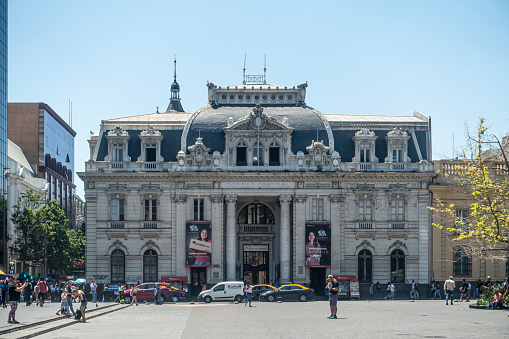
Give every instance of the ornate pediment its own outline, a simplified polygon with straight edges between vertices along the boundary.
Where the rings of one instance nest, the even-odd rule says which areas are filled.
[[[108,136],[113,137],[117,136],[122,137],[129,137],[129,135],[127,131],[118,126],[114,128],[114,129],[109,131],[107,135]]]
[[[258,103],[254,109],[253,107],[253,112],[249,115],[235,122],[234,123],[233,118],[229,118],[228,123],[228,127],[225,128],[225,131],[236,131],[240,130],[244,131],[255,130],[253,131],[266,130],[294,130],[287,126],[287,120],[282,122],[278,122],[275,118],[271,117],[263,112],[264,108]]]
[[[188,147],[188,149],[193,160],[193,164],[198,165],[202,165],[206,159],[209,155],[210,148],[208,148],[204,145],[203,140],[200,136],[199,138],[197,138],[194,145]]]

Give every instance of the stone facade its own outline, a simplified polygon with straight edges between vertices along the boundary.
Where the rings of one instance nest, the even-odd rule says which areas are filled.
[[[395,280],[405,284],[415,280],[427,285],[430,277],[430,214],[427,208],[430,202],[429,184],[433,177],[429,119],[418,112],[411,116],[375,116],[325,115],[305,104],[306,83],[295,87],[255,84],[220,87],[208,82],[209,103],[192,114],[170,110],[163,112],[101,121],[100,132],[92,134],[89,143],[91,151],[85,172],[78,173],[85,183],[87,211],[87,277],[100,276],[107,280],[145,281],[150,278],[178,277],[195,287],[202,282],[213,283],[225,280],[247,279],[259,283],[289,282],[304,283],[323,289],[326,274],[359,275],[366,282]],[[190,240],[187,226],[195,222],[211,222],[211,246],[210,263],[200,266],[185,264]],[[306,242],[310,236],[306,224],[330,226],[328,254],[330,265],[307,265]],[[149,264],[149,254],[157,257],[157,265]]]

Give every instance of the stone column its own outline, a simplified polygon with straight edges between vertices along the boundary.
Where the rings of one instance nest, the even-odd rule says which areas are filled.
[[[226,278],[228,281],[232,281],[236,280],[237,249],[237,242],[236,227],[235,216],[237,195],[227,195],[225,200],[227,205],[226,238]]]
[[[179,276],[187,276],[186,265],[186,260],[187,256],[186,249],[187,249],[186,242],[186,209],[187,195],[178,195],[175,197],[176,207],[176,226],[175,224],[176,232],[176,274]]]
[[[335,194],[329,196],[330,204],[331,235],[331,274],[337,274],[341,273],[341,241],[342,243],[341,234],[341,225],[340,221],[341,217],[340,214],[341,208],[340,204],[345,199],[340,195]]]
[[[290,261],[291,256],[290,239],[290,206],[291,196],[285,195],[281,195],[279,200],[280,200],[281,209],[280,232],[280,279],[281,283],[287,283],[291,281],[290,272]]]
[[[212,214],[211,218],[212,226],[212,254],[211,252],[212,275],[209,279],[210,283],[215,283],[220,282],[224,280],[223,271],[224,266],[223,255],[223,248],[224,244],[223,239],[223,206],[224,196],[215,194],[210,196],[210,200],[212,204]]]
[[[295,282],[300,283],[309,282],[306,278],[305,261],[306,255],[305,257],[306,229],[306,204],[307,196],[302,194],[298,195],[295,195],[293,200],[294,204],[294,214],[293,218],[294,222],[294,244],[293,248],[295,255],[294,269],[296,273],[295,274]]]

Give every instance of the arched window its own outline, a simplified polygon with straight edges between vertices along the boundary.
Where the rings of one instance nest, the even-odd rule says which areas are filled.
[[[123,251],[119,249],[115,249],[111,254],[111,283],[125,283],[125,255]]]
[[[370,251],[365,249],[359,252],[358,257],[358,276],[359,282],[364,283],[371,283],[372,281],[372,255]]]
[[[239,166],[247,166],[247,147],[246,143],[242,141],[241,141],[237,144],[236,151],[236,165]]]
[[[153,250],[146,250],[143,256],[143,276],[144,282],[156,282],[159,280],[158,277],[158,258],[157,253]]]
[[[263,152],[263,146],[261,143],[257,142],[256,142],[253,147],[253,166],[262,166],[264,165]]]
[[[395,249],[391,254],[391,281],[394,283],[404,283],[405,281],[405,255],[403,251],[398,249]]]
[[[270,209],[266,206],[262,204],[249,204],[243,208],[238,217],[238,224],[275,224],[274,216]]]
[[[280,147],[278,143],[277,142],[273,142],[270,144],[269,151],[269,166],[280,166]]]

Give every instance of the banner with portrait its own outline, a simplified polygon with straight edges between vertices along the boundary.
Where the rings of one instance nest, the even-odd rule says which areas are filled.
[[[306,226],[305,259],[306,267],[331,267],[331,230],[330,223],[308,223]]]
[[[186,267],[204,267],[211,266],[211,222],[188,222],[186,225],[186,242],[187,246]]]

